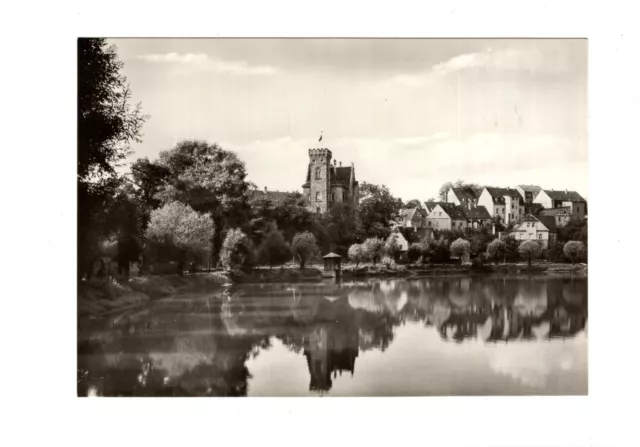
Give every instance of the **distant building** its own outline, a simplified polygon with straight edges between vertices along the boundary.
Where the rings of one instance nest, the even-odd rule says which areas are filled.
[[[249,203],[253,205],[263,200],[267,200],[271,202],[272,206],[283,206],[287,201],[291,200],[295,200],[297,198],[301,198],[300,194],[296,192],[290,192],[270,191],[269,192],[265,186],[264,190],[253,190],[248,192],[249,198]]]
[[[533,185],[519,185],[515,188],[520,194],[523,199],[524,199],[525,205],[533,203],[536,196],[543,189],[539,186]]]
[[[552,189],[550,190],[541,190],[535,198],[533,203],[540,203],[545,209],[554,208],[568,207],[572,217],[577,217],[583,219],[587,214],[587,201],[575,191],[563,190],[565,191],[557,191]]]
[[[415,230],[426,227],[426,217],[428,213],[425,210],[417,208],[413,208],[411,209],[403,209],[400,213],[401,216],[398,223],[405,228],[412,228]]]
[[[523,217],[525,213],[524,200],[520,193],[516,189],[508,188],[485,187],[479,197],[478,204],[486,208],[493,218],[499,218],[503,223],[507,224],[514,221],[517,221]]]
[[[464,187],[460,188],[450,188],[447,194],[447,202],[464,207],[464,208],[469,209],[474,206],[478,205],[478,197],[475,192],[471,187]]]
[[[342,167],[342,161],[337,167],[335,159],[331,164],[332,153],[329,149],[322,148],[318,149],[309,149],[309,162],[306,180],[303,186],[303,195],[309,203],[309,208],[314,212],[320,214],[328,211],[336,204],[348,204],[356,208],[358,203],[359,195],[359,186],[355,176],[355,169],[353,164],[349,167]]]
[[[431,228],[435,230],[450,230],[454,228],[467,228],[467,219],[463,211],[462,206],[451,203],[444,203],[440,202],[434,206],[427,216],[426,219],[427,228]]]

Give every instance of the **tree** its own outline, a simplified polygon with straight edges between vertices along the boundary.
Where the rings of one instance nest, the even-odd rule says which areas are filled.
[[[130,184],[124,183],[118,191],[110,207],[106,212],[106,221],[109,234],[115,242],[115,252],[114,257],[117,262],[119,274],[129,275],[129,266],[131,262],[139,261],[143,245],[142,241],[143,237],[143,230],[141,226],[141,222],[140,209],[135,198],[135,192]]]
[[[398,241],[399,236],[395,232],[389,236],[386,242],[384,249],[384,253],[394,260],[401,254],[402,248]]]
[[[575,260],[582,256],[586,250],[585,245],[580,241],[569,241],[564,244],[563,251],[566,257],[570,259],[573,265],[575,262]]]
[[[211,246],[210,241],[214,231],[214,225],[209,216],[197,212],[187,205],[177,202],[173,202],[151,212],[151,217],[146,233],[147,248],[152,259],[162,262],[169,261],[177,261],[178,271],[181,275],[187,262],[206,262],[209,258]]]
[[[487,257],[494,260],[496,264],[498,259],[502,258],[506,264],[506,245],[502,240],[497,239],[490,242],[487,246],[486,251]]]
[[[512,236],[508,236],[504,239],[506,252],[505,255],[505,259],[512,261],[517,259],[519,255],[519,251],[518,250],[519,246],[519,242]]]
[[[319,251],[315,236],[307,231],[305,232],[299,233],[294,236],[292,244],[292,248],[294,255],[298,258],[301,270],[305,267],[306,261],[318,255]]]
[[[414,243],[409,246],[407,255],[408,257],[409,262],[414,262],[418,260],[423,254],[423,249],[422,245],[417,243]]]
[[[348,250],[348,257],[351,261],[356,263],[356,270],[361,262],[366,259],[365,252],[363,248],[362,244],[352,244]]]
[[[413,199],[411,200],[405,204],[405,208],[411,209],[415,208],[422,209],[422,203],[417,199]]]
[[[435,238],[427,243],[423,244],[423,262],[427,258],[429,258],[430,262],[434,262],[438,263],[447,261],[449,258],[449,245],[447,240],[442,236],[438,237],[440,238]]]
[[[222,265],[225,269],[233,271],[237,270],[250,271],[255,263],[255,258],[254,247],[250,239],[241,230],[236,228],[228,231],[224,240],[220,254],[220,260]]]
[[[448,181],[450,182],[445,182],[440,188],[438,194],[440,201],[445,202],[447,201],[447,196],[448,192],[453,186],[452,182]]]
[[[542,250],[540,244],[536,241],[530,240],[522,242],[518,248],[520,255],[528,260],[528,265],[531,266],[531,262],[533,258],[536,258],[540,256]]]
[[[136,187],[135,196],[139,206],[142,219],[142,228],[145,230],[149,220],[151,211],[161,206],[161,202],[156,196],[169,177],[169,169],[155,162],[150,162],[147,157],[136,160],[131,166],[131,181]]]
[[[258,248],[258,261],[263,264],[268,264],[271,269],[274,264],[281,265],[288,261],[292,258],[293,254],[291,247],[285,240],[282,234],[275,225],[272,224],[270,230]]]
[[[212,252],[214,264],[217,261],[224,231],[229,228],[236,228],[247,221],[249,210],[247,194],[250,184],[246,180],[246,170],[245,165],[234,152],[223,149],[215,143],[211,144],[198,140],[186,140],[178,143],[174,148],[160,153],[159,164],[167,168],[171,174],[156,196],[163,202],[180,201],[189,205],[196,211],[209,214],[213,220],[216,230],[212,239]]]
[[[363,235],[369,237],[373,236],[382,238],[386,238],[390,231],[389,226],[389,222],[398,217],[402,206],[402,201],[398,198],[392,196],[388,188],[383,185],[376,185],[363,182],[360,186],[360,201],[358,207],[358,216],[361,224]]]
[[[475,257],[479,256],[485,253],[488,245],[495,237],[491,232],[490,227],[484,226],[477,229],[469,229],[467,237],[470,237],[471,251],[471,255]]]
[[[459,238],[453,242],[450,247],[451,256],[460,258],[460,263],[462,264],[464,257],[468,256],[470,252],[470,243],[466,239]]]
[[[375,268],[377,262],[384,252],[385,244],[384,240],[380,238],[373,237],[368,239],[363,243],[363,247],[366,259],[371,260]]]
[[[117,177],[116,168],[131,152],[130,144],[132,140],[140,143],[142,126],[148,117],[142,114],[140,104],[130,107],[131,92],[126,77],[121,74],[123,64],[118,58],[115,46],[108,46],[105,39],[78,39],[78,154],[77,173],[78,195],[78,272],[80,276],[91,274],[93,265],[99,252],[99,241],[106,237],[104,209],[107,209],[120,184]]]

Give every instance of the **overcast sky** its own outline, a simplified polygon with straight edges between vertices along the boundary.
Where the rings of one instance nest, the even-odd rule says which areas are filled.
[[[355,164],[357,180],[389,186],[393,194],[405,200],[435,196],[442,182],[458,179],[497,186],[535,184],[550,189],[571,189],[588,196],[587,95],[587,40],[488,40],[484,39],[414,40],[310,40],[114,39],[132,89],[134,101],[139,101],[150,118],[144,127],[144,142],[134,145],[135,158],[147,156],[152,159],[182,139],[205,139],[234,151],[246,162],[250,180],[262,188],[300,191],[306,175],[309,147],[328,147],[343,165]],[[321,130],[324,142],[317,143]]]

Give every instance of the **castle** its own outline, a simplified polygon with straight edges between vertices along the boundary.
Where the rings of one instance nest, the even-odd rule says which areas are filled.
[[[348,204],[357,207],[359,196],[358,183],[355,178],[355,169],[353,163],[348,167],[342,167],[342,161],[337,167],[335,158],[332,165],[332,152],[324,147],[316,149],[309,149],[309,162],[306,181],[303,185],[303,195],[308,202],[311,210],[319,214],[329,211],[336,204]]]

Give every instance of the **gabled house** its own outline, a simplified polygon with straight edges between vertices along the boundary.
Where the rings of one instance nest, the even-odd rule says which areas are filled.
[[[570,207],[561,207],[557,208],[542,209],[537,215],[539,217],[553,217],[556,226],[561,227],[567,224],[570,220],[572,216]]]
[[[546,209],[552,208],[569,207],[570,213],[572,217],[584,218],[587,213],[587,201],[575,191],[563,190],[565,191],[557,191],[552,189],[550,190],[541,190],[535,198],[533,203],[540,203]]]
[[[543,217],[536,217],[529,214],[523,217],[517,226],[513,230],[512,234],[517,241],[535,240],[541,244],[542,248],[547,248],[553,245],[556,241],[557,229],[554,218],[549,216]]]
[[[478,205],[484,206],[493,218],[499,218],[503,223],[507,224],[511,222],[517,221],[523,217],[525,213],[524,206],[524,199],[516,189],[508,188],[485,187],[478,200]]]
[[[533,185],[517,185],[516,189],[524,200],[525,204],[532,204],[537,194],[543,189],[539,186]]]
[[[417,229],[426,227],[426,223],[425,221],[428,214],[425,210],[417,208],[410,209],[403,209],[400,213],[400,218],[398,223],[405,228],[410,228]]]
[[[479,228],[487,224],[492,224],[492,217],[484,206],[475,206],[474,208],[462,210],[467,219],[467,226],[470,228]]]
[[[467,228],[467,219],[461,206],[450,203],[437,203],[428,214],[426,218],[426,227],[429,228],[441,230],[449,230],[453,228]]]

